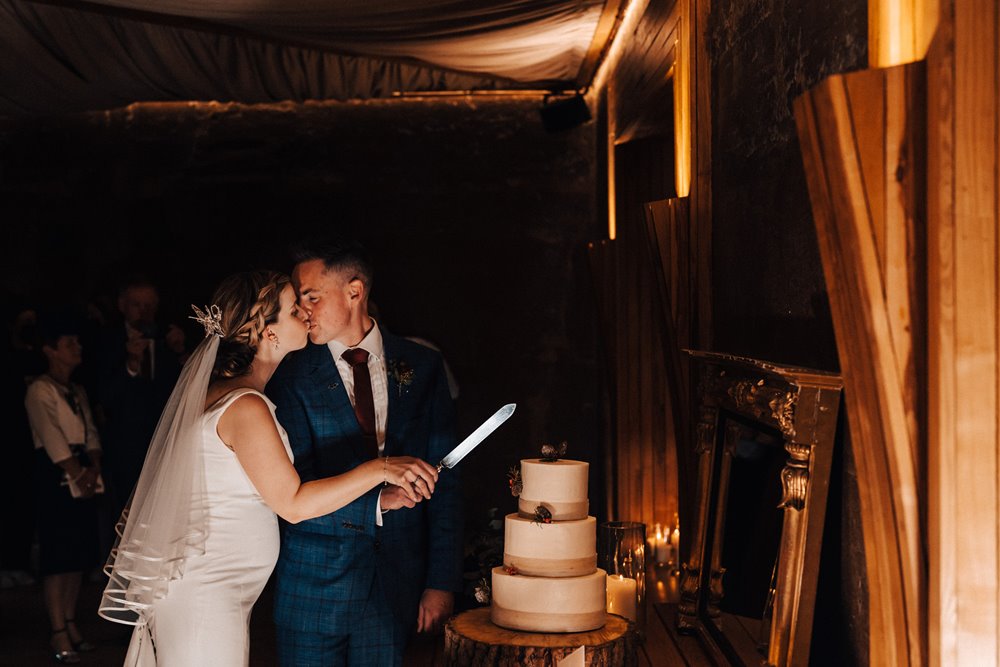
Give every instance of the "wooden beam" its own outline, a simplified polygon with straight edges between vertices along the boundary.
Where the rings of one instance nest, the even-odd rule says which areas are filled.
[[[930,608],[929,615],[930,661],[931,665],[1000,664],[1000,491],[1000,408],[1000,345],[997,340],[1000,323],[1000,270],[998,263],[1000,179],[1000,117],[998,51],[1000,13],[994,0],[970,0],[952,4],[932,47],[928,62],[932,85],[928,87],[930,184],[929,233],[929,421],[930,467],[929,554]]]
[[[624,11],[627,5],[626,0],[606,0],[590,45],[581,65],[576,78],[577,88],[582,89],[590,84],[609,48],[621,23]]]

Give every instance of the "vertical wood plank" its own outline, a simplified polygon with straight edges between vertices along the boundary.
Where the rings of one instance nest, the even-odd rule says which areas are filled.
[[[997,492],[997,402],[996,234],[997,66],[996,60],[997,8],[993,0],[971,0],[955,3],[955,179],[959,189],[955,202],[954,269],[954,323],[955,361],[953,380],[957,390],[955,409],[956,464],[960,481],[955,504],[965,512],[970,508],[983,508],[978,521],[966,513],[956,518],[961,546],[956,596],[959,602],[958,664],[972,664],[985,658],[995,664],[999,658],[997,640],[998,547]]]
[[[691,318],[682,316],[674,305],[674,299],[684,299],[684,290],[690,283],[687,258],[692,249],[680,247],[689,223],[687,199],[672,199],[648,203],[646,207],[646,234],[651,276],[654,286],[651,310],[656,314],[654,327],[658,334],[657,348],[662,357],[661,383],[662,401],[659,408],[664,416],[665,440],[671,453],[664,461],[665,483],[672,491],[665,508],[658,516],[658,520],[672,521],[674,514],[680,515],[679,497],[693,497],[693,485],[689,482],[694,479],[693,438],[689,424],[692,408],[686,382],[689,360],[681,351],[691,346]]]
[[[887,173],[886,136],[887,111],[885,107],[885,88],[881,79],[874,77],[858,77],[844,81],[850,99],[867,100],[883,100],[883,104],[865,105],[869,115],[868,122],[855,126],[860,166],[863,174],[862,185],[870,216],[880,260],[884,264],[886,255],[887,197],[887,183],[891,178],[891,174]]]
[[[629,360],[628,295],[630,287],[630,264],[627,260],[627,251],[626,240],[619,234],[615,246],[617,253],[616,259],[615,296],[618,312],[615,368],[617,391],[617,405],[616,410],[617,436],[615,444],[617,477],[616,482],[616,513],[610,517],[616,519],[629,509],[628,487],[622,483],[623,478],[631,472],[629,456],[628,440],[631,430],[629,407],[630,389],[628,383],[628,366]]]
[[[632,233],[635,240],[635,257],[637,267],[641,267],[637,274],[638,284],[635,293],[638,315],[637,324],[640,354],[634,362],[638,372],[638,404],[639,408],[637,438],[639,449],[639,487],[641,494],[639,512],[631,517],[650,524],[655,521],[654,497],[657,472],[654,467],[653,447],[665,447],[665,441],[654,442],[653,427],[654,401],[653,391],[655,367],[652,346],[652,319],[650,306],[652,294],[648,256],[643,239],[637,228]]]
[[[940,8],[938,0],[870,0],[869,5],[869,62],[872,68],[886,68],[923,59],[931,43],[938,24]]]
[[[898,309],[911,301],[907,286],[924,275],[909,247],[917,220],[907,216],[905,193],[894,175],[888,182],[886,171],[900,172],[895,165],[905,149],[914,153],[913,140],[905,130],[913,112],[913,101],[896,99],[907,88],[898,84],[908,76],[923,77],[921,65],[910,65],[905,72],[871,71],[831,77],[795,101],[795,113],[837,338],[852,438],[856,447],[870,592],[871,664],[921,664],[924,658],[925,588],[921,514],[919,498],[919,453],[913,425],[918,406],[916,395],[906,384],[907,371],[916,363],[910,328]],[[859,133],[858,128],[874,120],[886,137],[888,108],[894,130],[890,139],[876,142],[887,154],[882,172],[863,167],[868,149],[862,148],[860,136],[870,136],[874,129]],[[885,228],[880,258],[872,204],[866,197],[873,189],[893,193],[883,199],[891,224],[904,230]],[[884,91],[874,95],[867,89],[876,84]],[[890,277],[901,285],[887,285]]]
[[[693,235],[691,259],[693,265],[689,273],[692,278],[696,299],[689,310],[694,318],[693,330],[697,332],[697,339],[691,343],[701,349],[712,349],[712,276],[711,272],[712,250],[712,161],[711,147],[712,139],[711,116],[711,64],[708,53],[708,21],[711,8],[711,0],[689,0],[692,4],[693,19],[689,22],[693,31],[692,42],[692,51],[694,55],[694,66],[691,74],[694,99],[692,167],[693,176],[691,193],[692,209],[690,229]]]
[[[928,564],[929,568],[928,615],[929,664],[941,667],[958,664],[958,615],[957,580],[959,576],[956,488],[959,482],[956,466],[951,463],[958,458],[954,414],[956,391],[951,369],[955,369],[954,236],[954,49],[952,21],[944,20],[928,55],[928,173],[928,467]]]

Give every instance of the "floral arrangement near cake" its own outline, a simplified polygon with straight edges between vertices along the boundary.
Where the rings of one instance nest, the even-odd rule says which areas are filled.
[[[541,458],[521,460],[519,469],[511,470],[509,477],[512,494],[518,498],[518,511],[505,516],[503,565],[492,570],[490,617],[493,623],[504,628],[532,632],[584,632],[604,627],[606,620],[606,573],[597,567],[596,538],[596,519],[589,515],[588,484],[589,463],[565,459],[566,442],[558,446],[544,445]]]

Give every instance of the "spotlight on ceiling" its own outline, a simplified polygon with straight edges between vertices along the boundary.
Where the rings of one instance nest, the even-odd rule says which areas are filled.
[[[591,113],[582,95],[578,95],[551,100],[547,96],[539,111],[544,128],[549,132],[559,132],[574,128],[590,120]]]

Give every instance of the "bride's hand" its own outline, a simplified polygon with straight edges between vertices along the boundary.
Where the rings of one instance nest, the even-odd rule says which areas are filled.
[[[388,457],[383,461],[384,469],[384,481],[402,488],[412,500],[416,502],[424,498],[429,499],[433,493],[438,474],[437,469],[419,458],[405,456]]]

